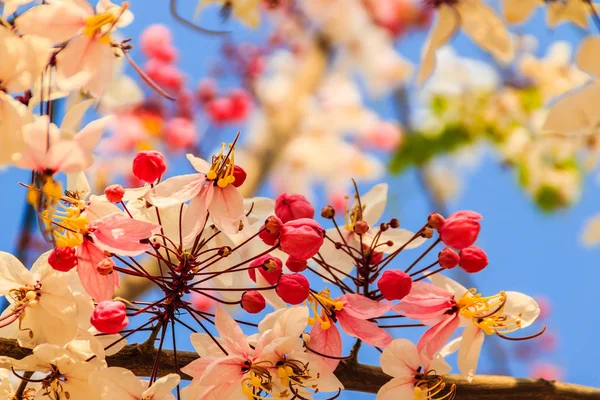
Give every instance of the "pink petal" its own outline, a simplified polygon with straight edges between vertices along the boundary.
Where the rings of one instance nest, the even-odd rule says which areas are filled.
[[[220,383],[224,383],[233,382],[240,379],[243,375],[242,368],[246,360],[244,357],[236,356],[228,356],[217,359],[207,366],[202,375],[200,381],[201,384],[207,386],[212,385],[216,385]]]
[[[103,252],[90,241],[86,240],[77,249],[77,271],[81,282],[85,290],[92,298],[98,302],[111,299],[114,293],[114,288],[118,286],[119,282],[119,278],[118,273],[114,272],[108,275],[102,275],[97,271],[96,266],[107,257]]]
[[[223,232],[234,234],[239,232],[240,222],[245,220],[245,215],[243,199],[237,188],[233,185],[229,185],[224,188],[214,187],[214,194],[212,200],[209,205],[209,209],[212,220],[216,227]]]
[[[203,188],[205,183],[205,177],[200,174],[189,174],[172,177],[162,182],[152,189],[147,195],[149,202],[158,208],[171,206],[184,203],[198,195]]]
[[[422,365],[421,358],[415,345],[409,340],[400,338],[393,340],[391,344],[385,348],[380,358],[380,364],[384,373],[393,377],[404,376],[415,376],[419,367]]]
[[[84,152],[91,153],[97,145],[101,138],[107,125],[114,119],[110,116],[93,121],[88,124],[75,135],[74,140],[82,149]]]
[[[184,248],[187,244],[191,244],[199,233],[203,230],[208,214],[208,209],[207,196],[202,193],[206,190],[206,186],[202,189],[201,193],[193,198],[184,212],[182,220],[182,231]]]
[[[224,343],[224,346],[230,354],[242,355],[246,357],[250,354],[251,350],[246,337],[239,326],[227,311],[226,311],[218,304],[215,314],[215,325]]]
[[[77,34],[80,28],[84,26],[86,17],[92,14],[94,10],[86,10],[75,6],[70,2],[55,2],[55,3],[37,6],[30,9],[16,19],[16,25],[19,31],[23,34],[31,34],[47,38],[57,43],[67,41]]]
[[[114,213],[94,221],[90,225],[90,235],[94,240],[95,244],[102,250],[120,255],[133,256],[138,255],[151,248],[150,244],[140,242],[147,240],[154,234],[160,230],[160,225],[134,219],[121,213]]]
[[[438,351],[446,344],[459,325],[460,319],[457,313],[427,330],[420,339],[417,344],[417,348],[421,354],[423,358],[430,362]]]
[[[411,377],[407,376],[403,376],[392,379],[380,388],[377,394],[377,400],[396,400],[413,399],[415,398],[414,391],[414,376]]]
[[[182,372],[194,378],[200,378],[206,369],[210,364],[216,360],[214,357],[202,357],[193,361],[181,369]]]
[[[343,331],[349,335],[361,339],[366,343],[376,347],[385,347],[389,345],[392,340],[391,336],[383,329],[378,327],[375,323],[354,317],[350,315],[343,310],[337,314],[337,318]]]
[[[342,353],[342,338],[335,324],[331,324],[330,328],[326,330],[321,329],[320,325],[317,321],[310,332],[310,341],[308,345],[309,347],[317,352],[334,357],[341,357]],[[325,357],[321,357],[325,364],[329,367],[331,371],[335,370],[340,361],[339,359],[334,359]]]
[[[383,301],[376,301],[357,294],[345,294],[336,300],[344,302],[343,311],[354,317],[361,319],[369,319],[379,317],[383,315],[391,309],[393,305],[391,302]]]

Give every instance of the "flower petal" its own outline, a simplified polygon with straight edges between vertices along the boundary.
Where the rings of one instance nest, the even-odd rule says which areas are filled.
[[[472,380],[476,370],[481,350],[485,337],[485,333],[475,325],[472,324],[466,328],[463,333],[459,351],[458,352],[458,367],[461,373],[466,376],[469,380]]]
[[[323,330],[317,321],[310,332],[310,341],[308,344],[309,347],[319,353],[338,358],[342,356],[342,339],[340,333],[334,323],[331,325],[329,329]],[[334,371],[341,360],[338,359],[322,357],[322,360],[327,364],[331,371]]]
[[[416,346],[410,341],[406,339],[394,339],[388,347],[385,348],[380,358],[380,364],[383,372],[393,377],[404,376],[414,376],[419,368],[422,364],[420,356]]]
[[[152,248],[147,241],[152,236],[160,230],[160,225],[134,219],[121,213],[114,213],[94,221],[90,225],[90,235],[94,240],[95,245],[102,250],[120,255],[131,256],[136,256]]]
[[[435,20],[432,25],[428,38],[422,49],[421,56],[421,63],[417,80],[420,85],[431,75],[435,67],[436,61],[436,53],[438,49],[446,44],[455,34],[459,26],[459,17],[455,9],[449,5],[442,4],[438,9]]]
[[[337,314],[338,321],[343,331],[349,335],[361,339],[366,343],[376,347],[385,347],[389,345],[392,340],[391,336],[383,329],[378,327],[375,323],[357,318],[350,315],[342,311]]]
[[[390,311],[393,305],[391,302],[383,301],[376,301],[361,295],[353,294],[347,294],[336,299],[343,302],[343,312],[353,317],[366,320],[369,319],[379,317]]]

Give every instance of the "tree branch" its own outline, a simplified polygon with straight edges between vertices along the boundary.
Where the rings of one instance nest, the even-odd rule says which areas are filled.
[[[455,384],[457,388],[457,399],[464,400],[582,400],[600,400],[600,389],[565,383],[548,381],[541,379],[518,379],[513,377],[477,375],[471,384],[463,377],[456,375],[449,375],[445,377],[446,384]],[[378,367],[355,363],[340,363],[335,373],[338,378],[344,385],[346,390],[370,393],[376,393],[382,385],[388,382],[391,378]],[[118,353],[106,359],[109,366],[115,366],[127,368],[139,376],[148,376],[152,373],[152,369],[157,350],[153,348],[146,348],[137,344],[130,344]],[[31,354],[31,350],[20,348],[15,340],[0,338],[0,355],[19,359]],[[173,350],[162,350],[160,360],[160,371],[162,375],[176,372]],[[177,351],[177,358],[181,367],[198,358],[196,353],[191,352]],[[191,378],[181,372],[182,379]]]

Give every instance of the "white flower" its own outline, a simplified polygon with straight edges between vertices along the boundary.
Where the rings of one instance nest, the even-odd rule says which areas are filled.
[[[62,276],[51,268],[47,261],[48,253],[43,254],[33,265],[30,271],[15,257],[8,253],[0,252],[0,294],[5,295],[11,306],[1,315],[8,318],[1,322],[6,326],[2,329],[2,333],[18,339],[21,346],[31,348],[38,344],[47,343],[63,345],[74,338],[77,332],[77,306],[72,291]]]
[[[90,382],[94,390],[99,390],[99,400],[127,399],[130,400],[176,400],[171,391],[180,383],[180,377],[176,374],[169,374],[157,380],[150,387],[148,381],[141,380],[130,371],[124,368],[112,367],[95,372],[90,378]]]

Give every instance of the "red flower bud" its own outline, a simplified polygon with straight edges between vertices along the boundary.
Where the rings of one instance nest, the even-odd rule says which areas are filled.
[[[165,171],[167,166],[164,156],[158,151],[151,150],[149,151],[142,151],[137,154],[133,161],[133,174],[141,181],[149,183],[153,183],[160,178]]]
[[[125,193],[124,189],[121,185],[117,184],[113,184],[106,187],[104,192],[106,197],[108,201],[113,203],[117,203],[121,202]]]
[[[480,231],[480,226],[479,219],[481,219],[480,215],[471,211],[460,211],[449,216],[438,230],[442,241],[446,245],[460,250],[461,249],[471,246],[476,241]]]
[[[480,248],[476,246],[472,246],[462,249],[460,253],[460,258],[459,265],[462,269],[469,273],[475,273],[480,271],[484,269],[488,264],[488,259],[486,253]]]
[[[209,102],[214,99],[217,93],[218,89],[217,84],[215,80],[211,78],[205,78],[200,81],[197,88],[197,92],[198,98],[201,103],[205,103]]]
[[[399,270],[387,270],[382,275],[380,279],[378,280],[377,285],[386,300],[401,300],[410,293],[412,286],[412,279],[409,274]]]
[[[48,258],[48,262],[53,269],[63,272],[67,272],[77,266],[77,261],[76,252],[75,248],[71,247],[55,247],[50,254]]]
[[[307,267],[307,263],[306,260],[299,260],[292,257],[289,257],[286,262],[286,266],[290,271],[295,272],[300,272],[304,271]]]
[[[256,270],[272,285],[276,284],[278,280],[282,273],[282,261],[278,258],[267,254],[256,259],[250,263],[250,267],[258,267],[254,268],[248,269],[248,273],[251,279],[256,282]]]
[[[434,229],[437,230],[441,228],[445,221],[445,219],[441,214],[437,213],[431,213],[428,217],[427,223],[430,226]]]
[[[283,225],[283,224],[279,218],[275,216],[271,216],[266,219],[265,223],[261,229],[263,229],[259,236],[265,244],[272,246],[275,244],[279,237],[279,233]]]
[[[313,218],[315,213],[314,209],[308,200],[302,194],[290,194],[282,193],[277,199],[275,205],[275,214],[285,223],[292,220],[303,218]]]
[[[233,183],[234,187],[240,187],[245,181],[247,177],[247,175],[244,169],[238,165],[234,165],[234,168],[233,175],[235,179]]]
[[[459,262],[460,256],[453,249],[449,248],[444,248],[438,255],[438,259],[439,265],[443,268],[447,269],[451,269],[457,266]]]
[[[125,304],[119,301],[110,300],[106,300],[99,303],[95,308],[90,319],[91,324],[100,332],[110,334],[116,334],[128,325],[129,320],[126,314],[126,308]]]
[[[280,278],[276,290],[276,292],[282,300],[289,304],[295,305],[301,303],[307,299],[310,291],[310,286],[307,278],[300,274],[283,274]]]
[[[214,308],[216,304],[216,301],[209,297],[199,293],[193,292],[191,298],[191,302],[194,309],[198,311],[207,312],[211,312]]]
[[[315,220],[307,218],[303,218],[286,222],[280,232],[280,242],[281,250],[295,259],[303,260],[307,260],[314,256],[319,250],[323,243],[325,231]]]
[[[241,303],[241,307],[249,313],[254,314],[258,313],[265,309],[266,305],[265,298],[257,291],[253,290],[251,291],[247,291],[242,294]]]

